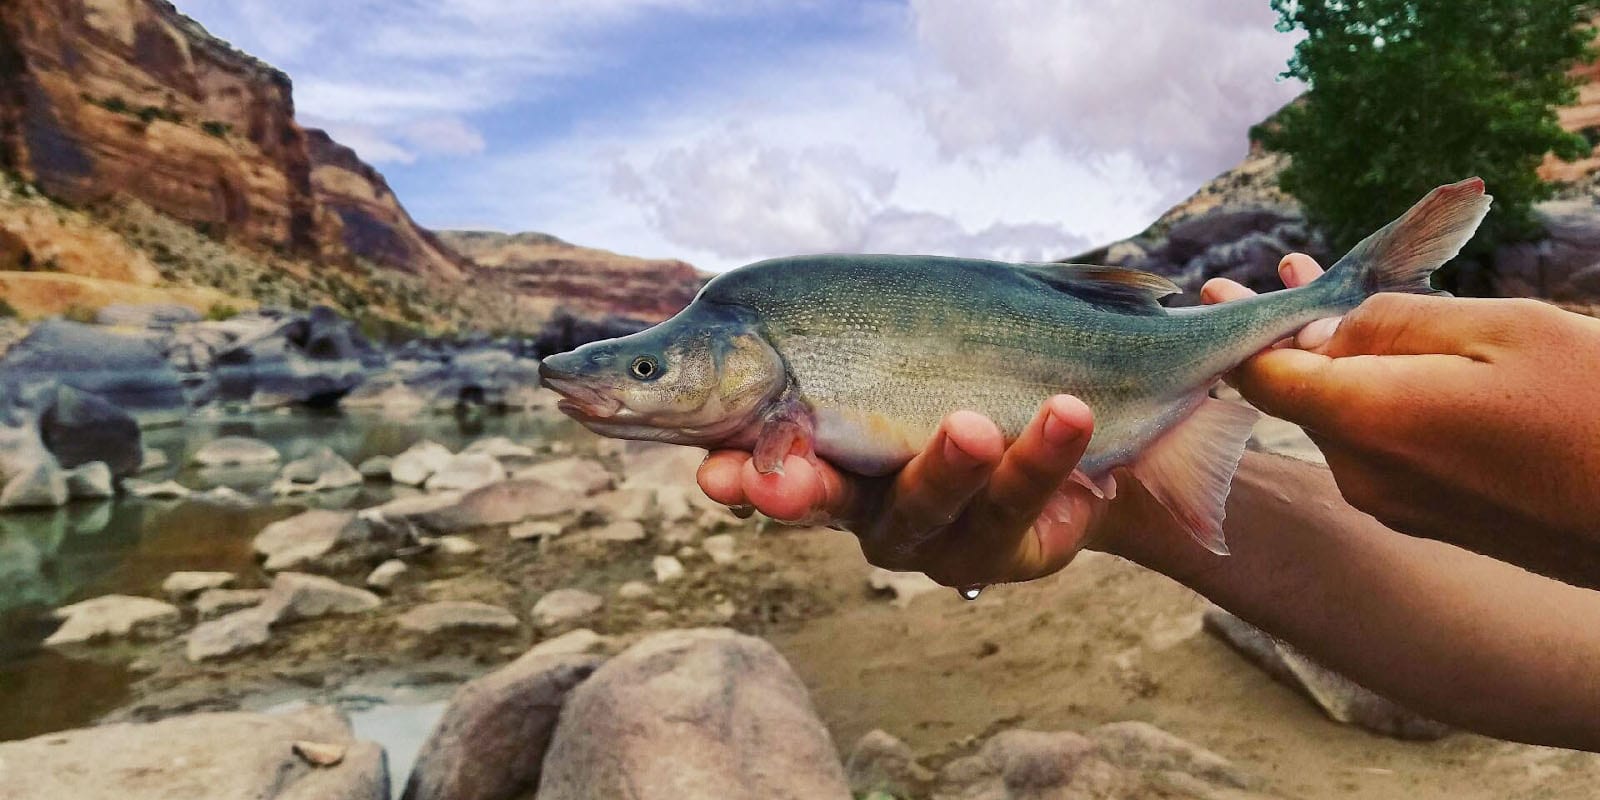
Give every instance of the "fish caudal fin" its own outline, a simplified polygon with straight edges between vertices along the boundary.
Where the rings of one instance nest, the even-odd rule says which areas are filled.
[[[1432,273],[1460,252],[1489,211],[1493,196],[1486,194],[1483,179],[1474,177],[1457,183],[1436,188],[1401,216],[1359,243],[1318,280],[1338,289],[1342,299],[1352,306],[1378,292],[1437,294],[1428,281]]]
[[[1132,474],[1193,538],[1209,550],[1220,555],[1228,554],[1222,527],[1228,491],[1252,429],[1261,414],[1247,406],[1206,397],[1190,417],[1162,435],[1131,467]]]

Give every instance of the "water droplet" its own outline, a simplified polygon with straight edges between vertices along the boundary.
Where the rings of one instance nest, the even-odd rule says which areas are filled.
[[[971,601],[976,600],[985,587],[981,585],[972,585],[970,586],[962,587],[957,590],[959,594],[964,600]]]

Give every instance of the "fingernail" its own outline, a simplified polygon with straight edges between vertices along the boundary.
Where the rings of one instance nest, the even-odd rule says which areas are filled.
[[[1304,327],[1296,337],[1296,343],[1300,348],[1309,350],[1319,348],[1325,345],[1330,341],[1337,329],[1342,319],[1338,317],[1317,320]]]
[[[960,448],[949,435],[945,433],[943,445],[943,456],[949,465],[959,468],[971,468],[977,464],[978,460],[968,453]]]
[[[735,516],[741,519],[747,519],[754,515],[755,509],[753,505],[740,504],[728,507],[730,512]]]
[[[1081,428],[1062,419],[1053,412],[1047,415],[1044,425],[1044,436],[1049,443],[1056,446],[1065,446],[1075,441],[1082,433]]]

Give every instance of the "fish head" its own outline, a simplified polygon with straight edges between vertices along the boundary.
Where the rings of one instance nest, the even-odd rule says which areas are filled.
[[[596,433],[611,437],[710,446],[724,442],[757,421],[765,407],[783,392],[789,380],[782,360],[751,319],[734,308],[700,308],[697,303],[675,317],[637,334],[592,343],[542,360],[540,371],[544,384],[563,396],[557,408]]]

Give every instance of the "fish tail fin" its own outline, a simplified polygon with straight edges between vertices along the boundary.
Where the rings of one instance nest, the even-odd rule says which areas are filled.
[[[1433,272],[1457,255],[1474,233],[1488,212],[1492,201],[1481,178],[1475,177],[1436,188],[1402,215],[1355,246],[1317,281],[1336,291],[1340,300],[1352,307],[1371,295],[1380,292],[1395,292],[1421,294],[1442,294],[1431,286],[1429,279]]]

